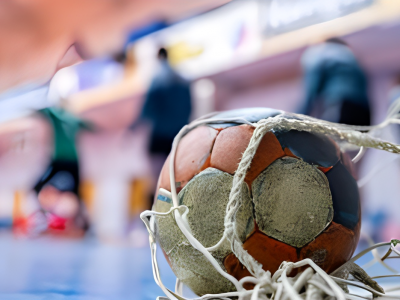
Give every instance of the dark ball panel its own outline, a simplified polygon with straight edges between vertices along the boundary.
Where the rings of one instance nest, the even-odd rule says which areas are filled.
[[[359,193],[356,180],[354,178],[340,160],[332,169],[325,174],[329,181],[332,196],[334,211],[334,216],[333,221],[346,227],[353,230],[360,221],[360,208]]]
[[[323,135],[301,131],[289,130],[291,131],[282,131],[274,132],[283,148],[289,148],[292,153],[306,162],[310,164],[317,165],[324,167],[330,167],[335,165],[340,160],[340,150],[334,142],[329,138]]]
[[[352,176],[357,180],[357,175],[355,169],[354,163],[352,161],[350,157],[347,153],[341,153],[341,157],[340,159],[342,163]]]

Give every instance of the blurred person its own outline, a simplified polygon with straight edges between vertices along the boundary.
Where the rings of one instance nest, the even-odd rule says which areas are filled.
[[[370,125],[370,107],[368,95],[368,84],[366,74],[358,62],[354,54],[344,41],[337,38],[332,38],[321,44],[308,48],[302,56],[302,64],[304,75],[305,102],[299,113],[313,116],[317,118],[332,122],[342,123],[352,125]]]
[[[58,172],[43,186],[38,195],[39,202],[43,210],[44,210],[48,225],[47,231],[54,234],[59,234],[71,236],[82,236],[87,226],[85,216],[81,213],[82,211],[81,204],[77,194],[74,191],[76,185],[75,180],[71,174],[65,171]]]
[[[43,109],[39,111],[50,123],[54,133],[54,148],[51,162],[49,166],[34,188],[38,196],[39,202],[42,208],[46,213],[50,213],[49,226],[50,229],[65,229],[65,223],[70,220],[70,228],[73,224],[75,231],[79,229],[83,232],[88,229],[88,222],[84,206],[80,198],[79,191],[80,181],[78,151],[76,145],[76,138],[80,130],[84,129],[89,130],[93,130],[93,126],[76,117],[60,107],[52,107]]]
[[[396,100],[400,99],[400,74],[396,76],[392,87],[389,92],[389,96],[390,104],[394,103]]]
[[[399,107],[400,105],[400,75],[396,75],[394,79],[392,86],[389,91],[388,95],[389,101],[389,105],[388,114],[394,116],[392,115],[400,113]],[[400,142],[400,126],[396,124],[392,124],[391,128],[391,132],[393,136],[392,138],[398,143]]]
[[[149,151],[151,158],[153,176],[156,182],[163,165],[171,150],[174,138],[178,133],[182,127],[188,123],[191,114],[192,106],[190,88],[190,82],[183,78],[173,70],[168,61],[168,54],[166,48],[161,48],[158,53],[159,65],[153,78],[146,96],[142,114],[142,118],[149,121],[152,127],[150,136]]]
[[[230,0],[150,0],[146,1],[138,0],[45,0],[6,0],[0,2],[0,74],[0,92],[14,88],[20,88],[24,85],[30,88],[47,83],[57,70],[85,59],[111,54],[121,50],[131,30],[159,20],[173,21],[187,14],[210,9],[228,2]]]

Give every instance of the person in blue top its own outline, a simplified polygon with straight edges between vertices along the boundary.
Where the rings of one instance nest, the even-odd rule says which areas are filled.
[[[190,88],[190,82],[186,80],[174,71],[168,62],[168,55],[166,49],[162,48],[158,52],[159,64],[158,69],[153,78],[146,96],[145,102],[142,113],[142,117],[151,122],[152,128],[150,143],[150,154],[161,154],[167,156],[170,152],[173,140],[176,135],[182,127],[188,123],[192,108]]]
[[[304,75],[305,99],[304,103],[300,110],[300,113],[310,115],[328,121],[354,125],[370,125],[370,107],[368,95],[368,82],[364,71],[357,60],[354,54],[344,41],[337,38],[332,38],[321,44],[308,48],[302,56],[302,64]]]
[[[149,152],[151,157],[152,171],[155,183],[166,159],[171,150],[174,138],[178,133],[182,127],[188,124],[192,109],[190,86],[190,82],[182,77],[172,69],[168,61],[168,54],[166,49],[161,48],[158,53],[159,66],[153,77],[145,98],[144,106],[142,111],[141,118],[149,122],[151,126],[151,131],[149,145]]]

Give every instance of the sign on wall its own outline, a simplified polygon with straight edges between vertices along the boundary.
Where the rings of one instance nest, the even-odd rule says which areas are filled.
[[[271,36],[308,26],[327,21],[355,12],[364,8],[372,4],[375,0],[331,0],[327,1],[319,0],[265,0],[263,7],[264,12],[264,32],[266,36]]]

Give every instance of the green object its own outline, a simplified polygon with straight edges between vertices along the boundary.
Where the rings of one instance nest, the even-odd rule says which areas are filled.
[[[92,130],[92,126],[86,122],[61,108],[55,107],[47,108],[38,111],[41,113],[49,120],[52,126],[54,133],[54,144],[53,161],[71,161],[73,162],[78,161],[78,155],[76,145],[76,137],[79,131],[83,129]]]

